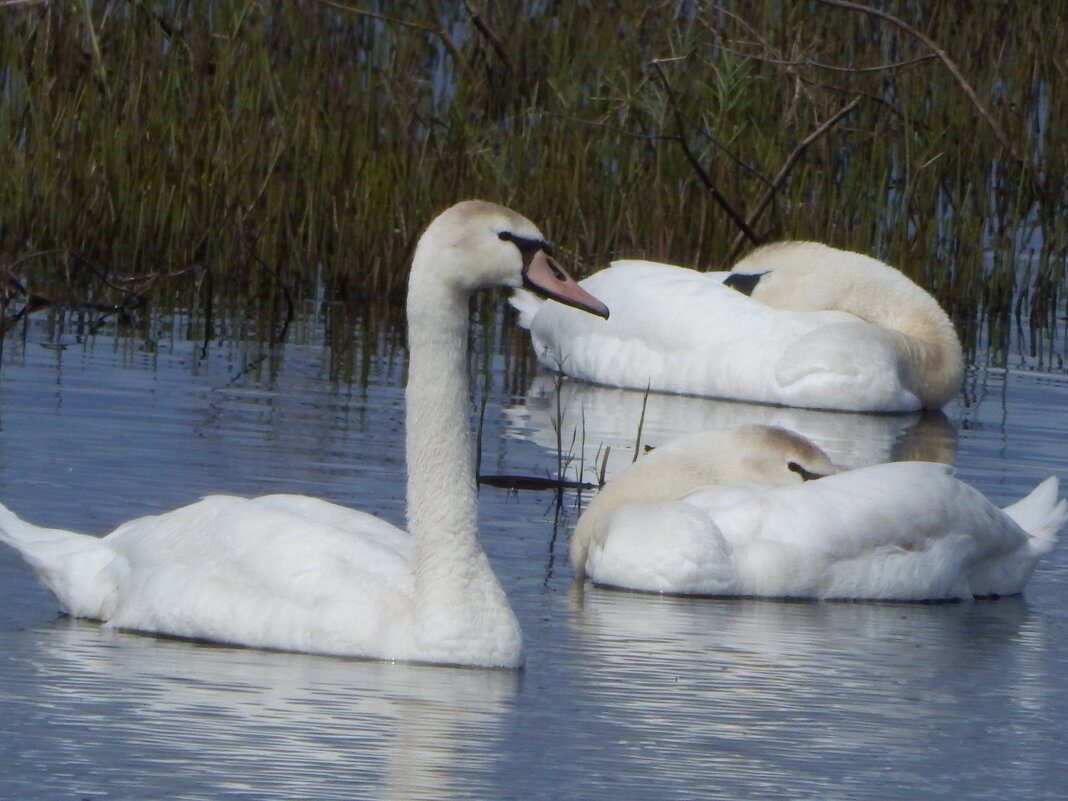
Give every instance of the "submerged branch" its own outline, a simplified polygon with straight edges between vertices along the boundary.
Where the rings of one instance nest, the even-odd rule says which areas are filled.
[[[149,301],[149,294],[164,281],[204,273],[209,283],[206,331],[210,331],[211,306],[210,287],[210,272],[205,265],[197,265],[169,272],[157,271],[136,276],[118,277],[109,275],[76,250],[56,249],[32,253],[17,259],[0,274],[0,348],[8,330],[29,315],[43,309],[76,312],[87,312],[101,315],[90,322],[90,329],[96,331],[114,314],[121,324],[129,324],[131,311],[145,307]],[[65,283],[46,295],[31,290],[29,282],[21,281],[14,276],[14,268],[33,259],[39,259],[48,256],[62,256],[67,259],[64,267]],[[119,296],[112,302],[90,300],[93,289],[101,287]],[[76,276],[78,272],[89,277],[90,283],[82,289],[77,288]],[[22,304],[15,309],[16,302]]]
[[[583,490],[597,489],[596,485],[584,482],[558,478],[527,476],[511,474],[489,474],[478,476],[478,484],[516,491],[521,490],[533,490],[537,491],[570,489]]]

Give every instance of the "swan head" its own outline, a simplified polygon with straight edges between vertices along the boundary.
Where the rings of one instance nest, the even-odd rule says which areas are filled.
[[[747,484],[795,484],[833,474],[835,469],[828,456],[813,442],[794,432],[780,427],[754,424],[727,429],[710,430],[682,436],[652,449],[599,491],[579,519],[572,536],[570,552],[572,564],[580,578],[585,572],[586,559],[592,543],[603,540],[614,511],[631,504],[653,504],[680,499],[694,491],[708,487]]]
[[[924,408],[940,408],[960,390],[964,369],[961,343],[951,319],[932,295],[897,269],[874,258],[814,242],[787,241],[761,246],[737,263],[724,283],[775,309],[808,312],[832,310],[848,313],[882,330],[882,348],[890,343],[901,354],[899,380]]]
[[[419,281],[425,272],[434,271],[437,279],[466,294],[490,287],[525,288],[539,295],[605,318],[609,316],[608,308],[578,285],[552,256],[552,249],[540,231],[530,220],[507,208],[487,201],[471,200],[458,203],[445,210],[432,221],[420,239],[413,261],[412,278]]]
[[[819,478],[835,473],[835,468],[826,453],[806,437],[781,427],[755,424],[728,429],[701,432],[681,437],[653,450],[646,458],[656,457],[657,471],[674,476],[675,485],[691,487],[748,483],[792,484]]]

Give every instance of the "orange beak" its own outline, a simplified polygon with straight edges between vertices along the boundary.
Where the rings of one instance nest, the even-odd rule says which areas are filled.
[[[525,262],[523,272],[524,287],[542,296],[558,302],[605,318],[609,318],[609,310],[607,306],[584,290],[545,250],[537,249],[524,254]]]

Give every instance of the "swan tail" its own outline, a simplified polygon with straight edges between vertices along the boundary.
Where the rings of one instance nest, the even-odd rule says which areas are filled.
[[[519,314],[519,325],[524,328],[530,330],[534,316],[544,303],[544,301],[529,291],[524,289],[517,289],[508,300],[512,306]]]
[[[63,611],[73,616],[97,619],[107,619],[117,591],[117,575],[125,561],[98,537],[57,529],[41,527],[25,522],[0,503],[0,541],[15,549],[33,570],[40,582],[55,595]]]
[[[1039,554],[1047,553],[1054,547],[1060,531],[1068,520],[1068,500],[1059,497],[1059,480],[1051,476],[1042,482],[1026,497],[1004,508],[1004,512],[1022,528],[1031,535],[1031,546]]]

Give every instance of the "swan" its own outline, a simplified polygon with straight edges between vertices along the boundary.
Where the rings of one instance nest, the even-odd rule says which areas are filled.
[[[110,627],[254,647],[413,662],[510,668],[522,664],[519,624],[477,538],[477,499],[468,413],[467,347],[469,295],[482,288],[526,286],[533,291],[607,317],[607,308],[579,287],[555,262],[541,233],[531,222],[509,209],[483,201],[464,201],[447,209],[432,221],[419,240],[413,256],[407,300],[409,363],[406,396],[407,514],[410,534],[372,515],[301,495],[273,495],[252,499],[215,495],[167,513],[130,520],[103,538],[31,525],[0,505],[0,539],[20,552],[67,614],[100,620]]]
[[[837,473],[817,447],[792,432],[769,426],[748,426],[684,436],[643,456],[592,500],[575,527],[570,554],[575,573],[598,584],[641,591],[697,595],[918,601],[963,599],[1020,594],[1040,557],[1051,551],[1068,516],[1068,502],[1058,498],[1058,479],[1050,476],[1025,498],[1001,510],[973,488],[953,477],[947,465],[921,462],[892,462]]]
[[[904,412],[940,408],[959,392],[964,371],[961,345],[952,323],[935,299],[893,267],[871,257],[814,242],[788,241],[762,246],[737,263],[728,277],[650,261],[620,260],[579,283],[612,308],[611,321],[597,321],[518,292],[511,297],[521,325],[530,330],[537,357],[545,367],[597,384],[809,408],[865,412]]]

